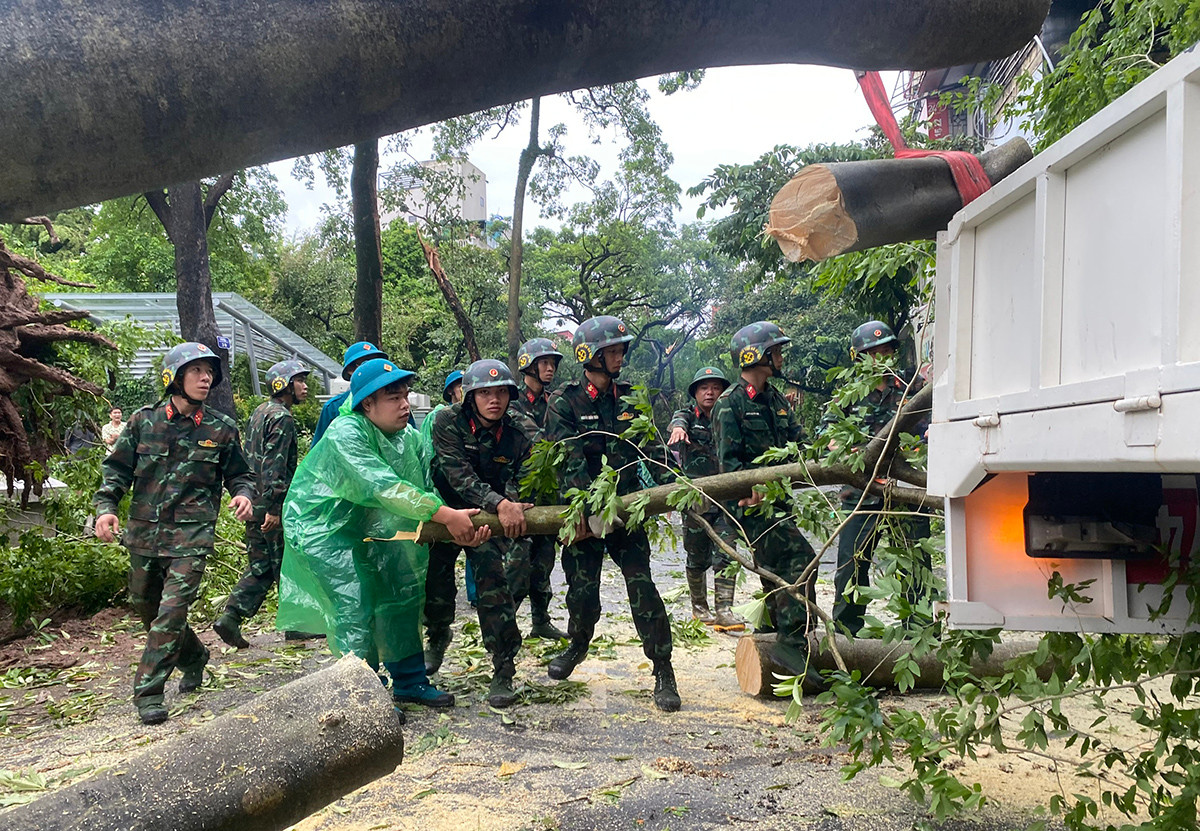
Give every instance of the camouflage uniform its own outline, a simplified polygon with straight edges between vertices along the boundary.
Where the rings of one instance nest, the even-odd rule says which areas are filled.
[[[186,672],[205,663],[209,654],[187,623],[187,609],[197,596],[207,557],[212,552],[222,485],[234,496],[252,497],[253,479],[239,442],[237,427],[230,417],[204,406],[189,417],[177,411],[169,398],[164,404],[137,410],[102,465],[103,481],[92,502],[98,515],[115,514],[124,493],[133,490],[129,513],[122,540],[132,557],[129,589],[132,606],[148,632],[147,642],[134,678],[134,700],[137,705],[161,704],[168,675],[177,667]]]
[[[649,539],[644,531],[615,529],[602,539],[590,538],[563,548],[562,563],[568,584],[567,603],[571,644],[586,651],[601,613],[599,582],[603,558],[606,551],[621,570],[627,587],[632,616],[646,656],[652,660],[669,660],[673,647],[665,607],[651,576]],[[563,493],[572,488],[586,489],[601,471],[603,455],[614,470],[626,466],[619,475],[618,494],[626,494],[640,489],[637,466],[628,464],[640,458],[630,442],[608,435],[581,435],[594,430],[620,435],[637,414],[633,406],[622,399],[632,393],[630,385],[613,380],[608,391],[601,393],[582,373],[580,378],[569,382],[551,395],[545,435],[549,440],[565,442],[567,453],[559,487]]]
[[[514,602],[518,610],[527,593],[530,599],[532,621],[535,628],[552,625],[548,607],[553,597],[551,579],[556,557],[556,539],[551,535],[535,535],[521,540],[521,551],[513,549],[513,573],[510,582],[514,592]],[[528,421],[528,429],[534,429],[533,438],[534,442],[543,438],[550,395],[546,389],[540,394],[535,394],[526,386],[510,405],[510,412],[521,413]],[[519,576],[524,566],[519,555],[523,555],[528,567],[528,579],[523,582]],[[544,500],[538,499],[535,504],[546,504]]]
[[[283,502],[297,465],[297,434],[291,410],[277,399],[271,398],[258,406],[247,424],[245,440],[245,454],[255,476],[252,519],[246,523],[245,541],[248,555],[248,565],[228,601],[227,608],[235,612],[240,620],[245,620],[257,613],[271,586],[278,581],[284,546],[282,525],[264,534],[262,527],[266,514],[282,517]]]
[[[724,473],[756,467],[753,460],[769,448],[801,440],[801,425],[786,398],[769,385],[764,389],[756,389],[740,377],[735,384],[725,390],[715,404],[712,416],[720,471]],[[778,521],[773,517],[760,515],[757,508],[735,508],[735,515],[739,517],[754,550],[755,563],[793,583],[816,555],[794,520]],[[778,628],[780,643],[805,650],[809,616],[804,605],[782,590],[769,594],[768,605],[773,624]],[[816,599],[811,581],[808,586],[809,599]],[[764,589],[775,589],[763,580]]]
[[[864,496],[863,491],[847,486],[839,492],[841,509],[849,515],[839,534],[837,563],[834,576],[835,592],[833,619],[855,635],[863,626],[866,604],[847,601],[844,594],[849,586],[869,586],[872,557],[881,535],[878,512],[884,508],[883,498],[872,495]],[[873,437],[888,425],[904,400],[909,378],[888,375],[884,389],[874,389],[855,405],[854,413],[864,433]],[[929,518],[922,516],[897,519],[906,538],[914,541],[928,537],[930,533]],[[924,570],[918,579],[920,586],[910,586],[906,594],[912,603],[927,594],[931,564],[928,553],[922,549]],[[830,409],[822,419],[822,427],[837,421],[837,414]],[[909,390],[910,395],[920,389],[922,385],[919,380]]]
[[[486,428],[468,407],[456,403],[438,412],[432,430],[433,449],[432,480],[447,505],[453,508],[477,508],[494,514],[503,500],[519,501],[519,472],[533,448],[529,434],[515,419],[522,417],[506,414],[495,427]],[[506,559],[516,540],[496,536],[483,544],[466,550],[476,580],[478,616],[483,639],[497,671],[512,664],[522,642],[516,622],[515,607],[506,574]],[[427,574],[425,612],[427,636],[431,643],[447,640],[453,619],[456,590],[453,571],[458,545],[440,544],[431,547],[429,569]]]
[[[677,428],[687,430],[689,443],[681,443],[677,446],[683,471],[691,479],[717,474],[719,470],[712,428],[711,414],[705,415],[699,406],[693,405],[675,412],[669,424],[668,433]],[[722,550],[715,546],[706,532],[689,516],[684,517],[684,547],[687,554],[687,569],[706,570],[714,565],[718,573],[730,564],[729,558]],[[711,505],[704,513],[705,518],[716,528],[719,524],[723,529],[728,527],[722,519],[723,515],[717,507]]]

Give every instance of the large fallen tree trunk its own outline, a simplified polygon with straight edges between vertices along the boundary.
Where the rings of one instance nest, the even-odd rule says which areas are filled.
[[[246,4],[223,0],[6,0],[0,4],[0,87],[4,92],[4,119],[0,119],[0,221],[11,220],[366,140],[509,102],[686,69],[748,64],[811,63],[867,69],[924,69],[1003,58],[1027,44],[1046,18],[1049,0],[687,0],[264,0]]]
[[[791,261],[820,260],[839,254],[900,242],[934,238],[964,205],[947,163],[938,157],[919,157],[807,165],[779,190],[772,202],[765,232],[776,240],[785,257]],[[1032,150],[1024,139],[1016,138],[978,157],[992,184],[1006,177],[1032,158]]]
[[[838,669],[833,653],[822,645],[824,633],[814,633],[809,635],[810,649],[808,661],[798,660],[798,653],[777,646],[775,634],[754,634],[741,637],[735,652],[735,670],[741,690],[754,695],[770,696],[780,677],[806,676],[805,691],[812,692],[819,690],[815,671]],[[907,651],[902,645],[885,643],[878,639],[849,639],[839,635],[835,639],[835,647],[849,670],[857,670],[862,673],[862,683],[873,687],[892,688],[896,686],[894,667],[899,657],[907,657]],[[971,669],[978,675],[995,676],[1003,674],[1005,662],[1029,653],[1026,647],[1010,644],[998,644],[987,659],[974,661]],[[944,685],[944,665],[935,656],[927,655],[915,659],[919,668],[915,683],[916,689],[937,689]],[[1049,677],[1050,665],[1038,672],[1045,679]]]
[[[2,815],[0,822],[7,831],[127,831],[250,831],[282,829],[349,792],[395,769],[404,755],[400,723],[389,696],[365,661],[348,656],[327,669],[298,679],[192,731],[165,740],[112,769]]]

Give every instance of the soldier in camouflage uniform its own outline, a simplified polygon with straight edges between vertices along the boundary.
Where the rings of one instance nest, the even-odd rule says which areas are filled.
[[[684,547],[687,554],[687,577],[693,617],[722,631],[742,631],[746,623],[731,611],[736,582],[733,578],[722,576],[722,571],[730,565],[730,559],[711,539],[697,521],[685,514],[684,521]],[[688,389],[693,405],[677,411],[670,422],[668,445],[679,454],[683,472],[692,479],[720,473],[712,431],[711,413],[717,398],[731,384],[719,367],[707,366],[697,371]],[[728,524],[718,506],[710,505],[703,515],[712,527],[728,533]],[[707,594],[707,572],[715,562],[714,591],[716,616],[709,609]]]
[[[530,574],[527,584],[516,578],[509,578],[514,592],[514,602],[518,610],[527,592],[530,599],[532,622],[530,636],[553,640],[564,639],[568,635],[553,624],[549,611],[549,605],[552,598],[551,576],[555,561],[556,540],[550,535],[537,535],[525,539],[520,547],[513,550],[514,562],[523,558],[528,561]],[[510,409],[524,414],[538,429],[537,438],[541,438],[545,425],[551,384],[562,356],[548,338],[535,338],[523,343],[518,352],[518,368],[525,386],[510,405]]]
[[[516,701],[514,660],[521,644],[512,595],[508,584],[505,565],[508,552],[525,532],[524,510],[532,505],[518,501],[520,470],[532,451],[532,426],[517,423],[525,417],[507,412],[510,400],[519,391],[508,367],[497,359],[473,362],[463,377],[463,401],[440,411],[432,429],[433,449],[432,476],[434,485],[450,508],[474,508],[497,514],[507,534],[467,551],[476,579],[478,616],[484,643],[492,657],[494,670],[488,700],[491,707],[507,707]],[[432,550],[426,582],[426,624],[430,644],[440,647],[449,641],[454,608],[454,558],[441,557]]]
[[[742,328],[731,338],[731,357],[740,370],[740,378],[719,397],[714,407],[713,418],[718,461],[721,472],[726,473],[755,467],[754,459],[770,448],[801,440],[801,425],[786,398],[768,384],[770,378],[781,373],[783,362],[783,347],[791,341],[774,322],[760,321]],[[746,510],[762,502],[762,495],[758,493],[740,501],[736,512],[751,544],[756,564],[773,572],[789,582],[796,582],[816,554],[794,520],[781,521]],[[763,580],[763,587],[769,592],[767,606],[778,633],[778,646],[796,651],[793,661],[802,664],[807,653],[808,610],[799,600]],[[814,574],[803,591],[815,602]]]
[[[132,491],[128,523],[121,540],[131,554],[129,593],[132,605],[147,631],[147,642],[134,677],[134,703],[144,724],[165,722],[168,714],[163,702],[166,681],[176,666],[184,673],[178,688],[185,693],[200,687],[209,654],[187,623],[188,608],[197,596],[207,557],[212,552],[222,485],[232,494],[231,506],[240,521],[251,519],[253,478],[241,449],[236,424],[224,414],[202,406],[211,388],[221,380],[221,360],[204,344],[189,342],[173,347],[164,358],[162,380],[167,391],[164,402],[137,410],[102,465],[103,481],[92,502],[98,515],[94,531],[101,540],[112,542],[119,530],[118,506],[125,493]]]
[[[284,546],[281,521],[283,502],[297,465],[297,435],[291,407],[307,400],[307,379],[310,369],[299,361],[285,360],[272,365],[265,375],[271,396],[256,408],[248,421],[244,451],[255,478],[252,519],[246,523],[245,541],[248,558],[248,564],[213,629],[225,643],[240,649],[250,647],[241,631],[241,623],[256,614],[270,589],[278,581]]]
[[[848,515],[839,535],[833,613],[834,621],[855,635],[863,628],[866,605],[846,597],[846,590],[870,585],[870,568],[874,551],[880,541],[879,512],[885,508],[883,498],[873,495],[864,495],[863,491],[847,486],[839,494],[841,507]],[[854,413],[865,435],[874,436],[886,427],[895,415],[906,396],[919,390],[923,384],[919,377],[910,385],[911,375],[890,373],[854,407]],[[896,338],[891,328],[881,321],[873,320],[856,327],[851,338],[851,357],[856,360],[867,354],[881,359],[895,354]],[[908,540],[914,541],[930,536],[929,518],[922,516],[896,519]],[[930,577],[929,553],[921,548],[924,564],[907,593],[911,603],[927,594]],[[822,420],[823,426],[836,422],[838,414],[831,409]]]
[[[572,488],[587,489],[602,470],[604,456],[612,469],[621,469],[617,489],[621,495],[640,489],[637,447],[618,437],[636,416],[635,408],[623,398],[631,394],[631,386],[617,381],[631,337],[622,321],[609,315],[584,320],[575,333],[572,345],[577,362],[582,365],[583,375],[554,391],[549,402],[546,430],[547,439],[564,443],[566,458],[559,481],[562,494]],[[565,679],[585,657],[601,613],[599,584],[603,559],[606,552],[620,568],[626,584],[632,615],[646,655],[653,663],[655,681],[654,702],[661,711],[675,711],[681,704],[671,661],[672,639],[665,607],[651,576],[649,539],[643,530],[603,529],[597,517],[589,517],[574,530],[561,558],[568,585],[569,647],[551,661],[547,672],[555,680]]]

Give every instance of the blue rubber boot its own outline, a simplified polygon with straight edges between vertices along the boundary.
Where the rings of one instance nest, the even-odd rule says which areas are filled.
[[[385,667],[392,676],[393,682],[393,702],[397,704],[418,704],[430,707],[445,708],[454,706],[455,700],[452,694],[440,691],[429,683],[426,673],[423,653],[418,653],[396,662],[385,662]]]

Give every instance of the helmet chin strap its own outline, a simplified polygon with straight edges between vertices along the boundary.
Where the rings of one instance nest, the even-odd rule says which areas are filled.
[[[471,392],[464,396],[464,404],[469,406],[471,413],[482,422],[483,426],[489,429],[500,423],[503,419],[503,412],[501,418],[493,420],[488,418],[482,414],[475,404],[475,397],[473,389]]]
[[[199,400],[193,398],[184,391],[182,384],[174,385],[176,391],[171,394],[178,395],[186,400],[190,404],[195,407],[199,407],[203,405],[204,401],[203,399]]]
[[[602,353],[597,355],[598,364],[594,364],[590,363],[585,365],[585,369],[604,374],[611,380],[618,380],[621,370],[612,371],[608,369],[607,361]]]

